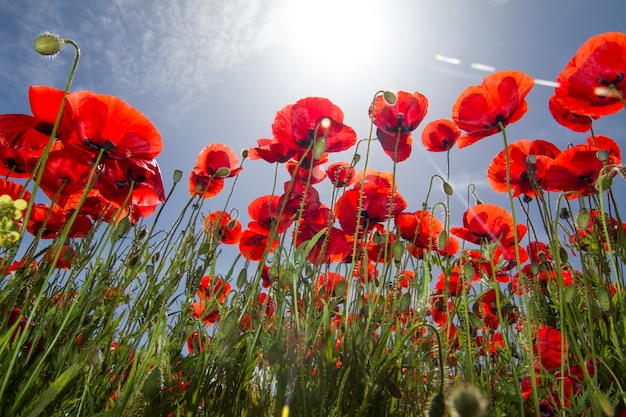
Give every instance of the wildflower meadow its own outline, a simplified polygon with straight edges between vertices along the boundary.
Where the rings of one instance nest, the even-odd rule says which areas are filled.
[[[160,132],[141,111],[117,97],[71,88],[81,51],[77,42],[46,32],[35,39],[34,47],[41,55],[75,54],[65,88],[33,85],[24,96],[33,114],[0,114],[0,415],[7,416],[589,416],[626,416],[626,267],[625,176],[619,138],[606,136],[593,125],[600,117],[624,121],[626,86],[626,33],[607,32],[589,38],[555,76],[554,94],[545,108],[563,128],[588,135],[586,140],[561,149],[547,139],[510,137],[506,128],[526,116],[534,78],[518,70],[495,71],[459,93],[448,118],[424,123],[430,99],[418,92],[378,90],[362,108],[372,122],[369,132],[355,132],[339,106],[325,97],[305,97],[276,110],[274,119],[266,121],[272,137],[250,139],[247,149],[233,149],[226,143],[208,143],[182,171],[162,172],[157,161],[164,148]],[[492,141],[497,156],[477,162],[493,190],[506,198],[506,205],[483,201],[474,187],[455,189],[449,179],[450,166],[433,175],[419,206],[410,207],[395,171],[417,148],[449,155],[484,140]],[[245,207],[230,204],[252,163],[266,168],[266,181],[257,184]],[[369,166],[372,149],[384,151],[391,169],[382,172]],[[184,195],[187,201],[175,219],[161,217],[164,206]],[[452,213],[451,197],[465,200],[463,213]]]

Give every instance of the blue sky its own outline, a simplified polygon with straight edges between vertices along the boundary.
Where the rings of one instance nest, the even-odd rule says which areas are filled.
[[[429,112],[422,126],[432,119],[449,118],[455,98],[469,85],[479,84],[486,72],[471,68],[472,63],[523,71],[535,78],[553,81],[582,43],[592,35],[609,31],[626,31],[626,2],[615,0],[377,0],[119,0],[95,2],[78,0],[20,1],[0,0],[0,113],[29,113],[27,87],[37,84],[63,88],[73,57],[69,48],[54,59],[46,59],[32,50],[32,40],[46,30],[77,41],[83,52],[72,90],[84,89],[118,96],[146,114],[163,134],[164,150],[159,159],[167,190],[174,168],[184,171],[183,182],[167,212],[172,218],[188,198],[186,181],[200,149],[213,142],[226,143],[236,151],[256,145],[256,139],[270,136],[275,111],[306,96],[325,96],[343,109],[346,123],[357,131],[361,139],[369,134],[368,104],[379,89],[418,91],[429,98]],[[504,198],[492,194],[484,176],[490,160],[503,148],[500,135],[451,153],[451,181],[459,198],[465,199],[467,183],[474,181],[483,200],[504,204]],[[509,139],[549,139],[562,149],[569,143],[582,143],[587,135],[570,132],[551,119],[547,110],[552,88],[537,85],[528,96],[529,110],[524,119],[509,128]],[[421,207],[431,175],[445,172],[445,154],[426,153],[419,139],[421,127],[416,130],[412,156],[398,167],[398,187],[413,212]],[[238,181],[231,205],[243,212],[253,198],[271,191],[273,168],[261,161],[248,161]],[[623,113],[597,121],[596,132],[624,142]],[[391,160],[374,143],[370,166],[380,170],[392,170]],[[465,205],[459,199],[451,221],[459,225]],[[460,59],[457,66],[434,59],[439,54]],[[207,210],[222,209],[223,196],[207,203]],[[331,157],[332,161],[352,158],[350,153]]]

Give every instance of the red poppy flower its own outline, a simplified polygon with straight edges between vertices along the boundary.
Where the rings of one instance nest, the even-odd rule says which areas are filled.
[[[206,326],[210,326],[219,320],[220,315],[217,303],[223,304],[227,296],[231,289],[231,284],[223,282],[222,278],[216,277],[207,276],[203,277],[197,290],[196,295],[200,300],[193,303],[191,309],[195,318],[201,319]]]
[[[519,140],[509,145],[508,149],[510,161],[510,184],[514,197],[524,194],[533,198],[540,193],[539,187],[545,186],[545,175],[554,158],[560,154],[560,150],[550,142],[542,140]],[[506,177],[506,150],[502,150],[492,161],[487,172],[487,177],[493,190],[502,193],[507,192]]]
[[[443,271],[440,272],[438,279],[435,285],[435,289],[442,294],[446,294],[450,296],[458,297],[464,294],[468,290],[469,285],[466,277],[461,276],[461,270],[457,265],[447,274]]]
[[[519,120],[527,112],[527,103],[524,99],[534,85],[534,79],[522,72],[510,71],[499,71],[484,77],[481,85],[468,87],[457,99],[452,110],[452,117],[457,126],[467,132],[459,138],[457,144],[459,148],[468,146],[483,138],[490,136],[500,131],[499,123],[506,126]]]
[[[326,174],[329,179],[335,187],[339,188],[344,187],[351,185],[354,181],[355,171],[351,164],[347,162],[338,162],[332,164],[328,166],[326,170]]]
[[[41,239],[51,239],[56,237],[63,229],[69,219],[65,212],[55,205],[51,208],[49,205],[36,203],[33,206],[27,225],[28,232],[34,235],[41,233]],[[74,238],[86,236],[92,225],[91,220],[85,215],[78,215],[71,226],[68,237]]]
[[[463,214],[463,227],[451,227],[450,232],[462,239],[475,244],[493,243],[497,243],[499,248],[508,251],[516,243],[514,239],[514,227],[516,228],[518,240],[521,240],[527,231],[527,226],[522,224],[513,225],[513,219],[510,213],[501,207],[493,204],[480,204],[472,207]]]
[[[408,212],[399,213],[394,219],[401,236],[415,246],[423,248],[432,249],[436,246],[438,237],[444,229],[443,224],[429,212],[425,210],[418,210],[412,213]]]
[[[248,205],[248,213],[252,221],[248,225],[249,229],[257,233],[267,235],[272,231],[278,234],[284,233],[293,221],[292,213],[284,209],[280,203],[280,197],[273,195],[266,195],[257,198]]]
[[[322,182],[325,178],[326,174],[320,166],[328,162],[328,154],[324,153],[318,158],[311,160],[310,157],[310,153],[306,153],[297,160],[292,159],[286,163],[286,167],[292,178],[312,184],[316,184]]]
[[[68,244],[64,244],[61,248],[56,261],[54,268],[62,269],[66,270],[70,268],[75,262],[77,258],[76,251]],[[50,246],[46,251],[43,258],[44,263],[51,264],[54,260],[57,255],[59,248],[53,247],[55,246]]]
[[[222,211],[216,211],[206,216],[204,223],[204,230],[210,237],[214,236],[225,244],[235,244],[239,242],[242,232],[242,227],[240,222],[236,219],[231,219],[229,213]]]
[[[272,139],[258,139],[257,142],[258,146],[255,148],[250,148],[248,151],[248,159],[255,160],[262,159],[270,163],[274,163],[276,162],[283,163],[288,161],[295,155],[296,151],[287,147],[274,138]]]
[[[133,206],[137,209],[141,217],[146,217],[155,212],[157,205],[165,202],[165,195],[160,170],[156,160],[144,161],[141,165],[137,165],[128,160],[107,160],[103,165],[103,170],[98,179],[97,187],[102,196],[119,207]]]
[[[375,224],[386,221],[390,216],[395,216],[404,210],[407,204],[403,197],[392,188],[386,173],[378,173],[374,170],[369,171],[365,174],[363,192],[361,198],[361,190],[360,181],[356,183],[354,188],[345,192],[337,201],[335,207],[335,213],[344,232],[348,235],[354,235],[356,231],[362,232],[363,227],[367,230],[371,230]]]
[[[533,346],[535,354],[545,369],[549,371],[560,368],[564,357],[567,357],[567,343],[562,339],[562,335],[560,331],[550,326],[546,325],[540,328],[535,334],[535,343]]]
[[[31,116],[18,114],[9,114],[5,115],[0,115],[0,174],[4,176],[10,176],[16,178],[25,178],[29,176],[43,150],[50,138],[51,131],[47,130],[49,126],[36,118]]]
[[[326,141],[325,152],[336,152],[348,149],[356,143],[357,137],[356,132],[350,127],[343,124],[344,115],[340,108],[327,99],[315,97],[308,97],[300,100],[281,109],[277,113],[272,126],[272,132],[275,138],[289,149],[300,150],[306,150],[315,142],[325,137]]]
[[[80,91],[65,96],[66,106],[61,122],[61,133],[60,137],[67,149],[75,154],[78,158],[88,162],[93,161],[100,151],[104,151],[104,157],[116,160],[128,160],[136,162],[143,160],[152,160],[162,151],[162,140],[158,131],[148,119],[139,111],[117,97],[85,91]]]
[[[17,183],[0,177],[0,195],[9,195],[13,200],[22,199],[26,201],[29,201],[31,197],[31,194],[29,190],[25,189],[23,185]]]
[[[225,145],[216,143],[207,146],[202,149],[199,154],[194,168],[190,175],[189,186],[191,196],[200,195],[204,198],[209,198],[218,194],[224,188],[224,178],[236,176],[241,171],[242,167],[238,167],[239,161],[237,156],[231,148]]]
[[[606,137],[596,136],[595,139],[589,138],[589,142],[595,141],[597,146],[580,144],[569,148],[558,155],[551,164],[545,176],[549,190],[559,192],[575,191],[585,196],[595,194],[596,192],[595,184],[601,171],[605,164],[598,159],[598,150],[607,150],[609,153],[606,163],[611,164],[621,164],[621,153],[616,143],[611,139]],[[567,194],[567,199],[573,199],[578,197],[579,195],[575,193]]]
[[[31,86],[29,90],[29,99],[33,116],[17,114],[0,115],[0,175],[10,175],[16,178],[23,178],[28,177],[38,158],[49,140],[55,120],[63,98],[63,91],[47,87]]]
[[[327,300],[331,297],[335,297],[335,291],[338,285],[343,282],[347,285],[347,281],[345,277],[337,273],[331,272],[327,272],[319,275],[316,285],[316,298],[322,298]]]
[[[411,132],[388,133],[377,127],[376,135],[386,155],[396,162],[401,162],[405,160],[410,156],[412,148],[412,136]]]
[[[454,311],[454,303],[448,300],[439,290],[435,290],[429,297],[429,310],[435,324],[442,326],[447,323],[449,318],[449,314]]]
[[[576,132],[586,132],[590,130],[594,119],[598,119],[598,117],[592,117],[584,115],[579,115],[568,110],[560,103],[555,93],[553,94],[549,101],[549,110],[555,120],[560,124]]]
[[[422,143],[428,151],[435,152],[445,152],[452,148],[460,136],[461,132],[453,121],[445,119],[440,119],[430,122],[425,126],[421,137]]]
[[[384,226],[377,224],[374,231],[370,235],[366,245],[368,255],[368,259],[375,263],[389,263],[396,259],[393,249],[394,245],[397,241],[397,237],[395,233],[385,231]]]
[[[623,97],[626,95],[626,34],[618,32],[607,32],[590,38],[582,45],[557,78],[559,86],[555,88],[555,93],[560,104],[572,113],[594,117],[600,117],[615,113],[622,110],[624,106],[615,92]],[[614,93],[611,88],[615,89]]]
[[[298,233],[295,240],[297,247],[308,244],[319,232],[324,231],[323,235],[318,238],[307,255],[307,259],[314,264],[318,265],[329,262],[333,263],[342,261],[352,250],[352,245],[348,243],[345,234],[339,229],[332,226],[333,221],[332,213],[328,207],[321,205],[316,211],[302,218],[298,226]]]
[[[85,189],[90,172],[92,168],[74,157],[74,155],[66,150],[60,142],[56,142],[54,147],[48,155],[41,180],[41,188],[50,199],[56,198],[60,194],[68,194],[80,193]]]
[[[284,185],[285,193],[279,197],[277,205],[279,210],[283,206],[284,218],[292,218],[298,214],[305,217],[317,215],[317,211],[321,204],[319,194],[317,190],[305,181],[299,180],[288,181]]]
[[[252,230],[243,230],[239,243],[239,250],[243,257],[252,261],[260,261],[262,258],[265,252],[272,253],[279,243],[278,239],[273,239],[271,242],[268,234],[259,233]]]
[[[426,115],[428,108],[428,102],[427,98],[418,92],[410,93],[403,91],[398,91],[395,95],[395,103],[388,103],[385,93],[377,95],[370,109],[370,116],[374,125],[385,133],[390,134],[395,138],[400,133],[409,133],[416,129]]]

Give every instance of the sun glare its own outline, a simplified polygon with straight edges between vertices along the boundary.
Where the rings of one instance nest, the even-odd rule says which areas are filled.
[[[378,2],[363,0],[318,0],[316,1],[294,1],[286,4],[285,9],[288,25],[286,32],[286,42],[299,51],[297,58],[310,70],[319,75],[326,73],[341,74],[353,73],[357,69],[365,68],[369,59],[376,54],[376,49],[384,46],[380,28],[386,20],[384,4]]]

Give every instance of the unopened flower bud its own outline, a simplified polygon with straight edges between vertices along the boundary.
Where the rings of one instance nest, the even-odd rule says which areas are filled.
[[[37,52],[42,55],[48,56],[52,56],[56,54],[62,50],[66,42],[58,35],[49,33],[43,33],[36,38],[34,42],[34,47]]]
[[[182,171],[180,170],[175,170],[173,174],[173,180],[174,184],[176,184],[181,180],[182,176]]]
[[[453,195],[453,188],[451,185],[451,184],[446,181],[444,181],[443,184],[443,190],[446,195],[451,196]]]
[[[326,152],[327,146],[327,141],[325,137],[321,137],[323,138],[318,139],[313,148],[313,159],[317,159],[321,158],[324,153]]]
[[[243,149],[241,152],[242,159],[243,157],[244,159],[248,157],[249,150],[248,149]]]
[[[579,229],[581,230],[585,230],[588,226],[590,224],[591,218],[590,212],[586,208],[582,208],[578,213],[576,217],[576,223]]]
[[[450,412],[450,416],[459,417],[482,417],[487,415],[488,407],[488,403],[480,389],[475,385],[468,383],[457,383],[452,389],[449,394],[446,403]]]
[[[385,100],[388,104],[393,105],[396,103],[397,99],[397,98],[396,94],[392,91],[387,90],[383,92],[383,96]]]
[[[216,177],[223,178],[227,177],[230,175],[231,171],[230,169],[226,167],[221,167],[223,168],[218,169],[216,173],[215,174]]]
[[[607,150],[601,149],[603,150],[598,150],[596,154],[597,159],[602,162],[607,162],[609,158],[609,151]]]

